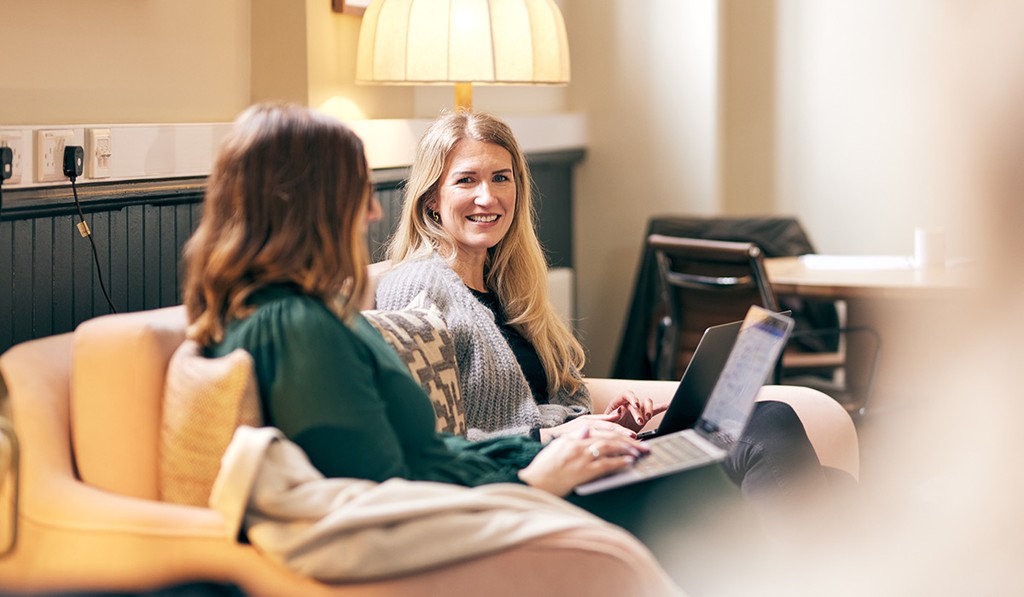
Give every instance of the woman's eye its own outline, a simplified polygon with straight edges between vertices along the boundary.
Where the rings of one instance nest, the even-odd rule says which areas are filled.
[[[507,182],[511,180],[509,176],[504,174],[499,174],[494,176],[494,182]]]
[[[466,184],[472,182],[472,179],[469,177],[464,177],[459,179],[455,182],[458,184]]]

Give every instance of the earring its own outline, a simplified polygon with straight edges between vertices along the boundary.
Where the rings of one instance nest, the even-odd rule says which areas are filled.
[[[440,214],[434,210],[428,209],[428,214],[434,222],[440,224],[441,219],[440,218]]]

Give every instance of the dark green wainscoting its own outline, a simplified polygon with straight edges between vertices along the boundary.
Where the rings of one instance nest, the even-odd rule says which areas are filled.
[[[97,279],[89,241],[77,232],[78,217],[69,185],[54,187],[5,190],[0,218],[0,352],[21,341],[73,330],[81,321],[110,312]],[[180,304],[180,250],[194,229],[201,214],[205,177],[183,178],[79,185],[78,193],[97,248],[104,281],[118,312],[135,311]],[[582,150],[530,154],[529,161],[535,185],[538,232],[552,266],[573,267],[573,167],[584,158]],[[400,213],[406,168],[374,171],[375,188],[385,214],[382,221],[371,226],[368,243],[375,259],[381,258],[381,250]]]

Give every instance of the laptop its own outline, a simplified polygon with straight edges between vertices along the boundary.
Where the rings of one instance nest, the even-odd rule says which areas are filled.
[[[742,320],[708,327],[701,337],[682,376],[672,399],[657,428],[639,433],[637,437],[643,441],[662,435],[679,431],[692,427],[698,420],[707,403],[722,370],[734,345],[743,321]],[[791,316],[792,310],[780,311],[782,315]]]
[[[756,396],[776,364],[794,325],[793,318],[753,305],[739,327],[735,340],[705,405],[692,427],[670,433],[661,431],[666,421],[659,427],[659,436],[646,441],[651,453],[639,459],[630,467],[576,487],[575,492],[580,495],[586,495],[671,474],[724,460],[735,441],[742,433],[753,410]],[[681,381],[676,398],[680,397],[688,372],[700,367],[689,366]],[[688,405],[684,403],[676,410],[685,409]],[[727,328],[718,334],[726,335]]]

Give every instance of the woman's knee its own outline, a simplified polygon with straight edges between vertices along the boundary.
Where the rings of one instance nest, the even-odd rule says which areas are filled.
[[[757,403],[747,426],[732,452],[728,464],[730,476],[746,490],[771,487],[785,486],[792,478],[801,477],[809,471],[820,469],[820,462],[805,432],[801,420],[793,408],[786,403],[773,401],[762,401]]]
[[[859,443],[856,429],[851,418],[844,408],[831,397],[817,390],[799,386],[764,386],[758,397],[759,403],[782,403],[788,406],[798,419],[801,427],[822,466],[844,471],[855,479],[859,479]]]

